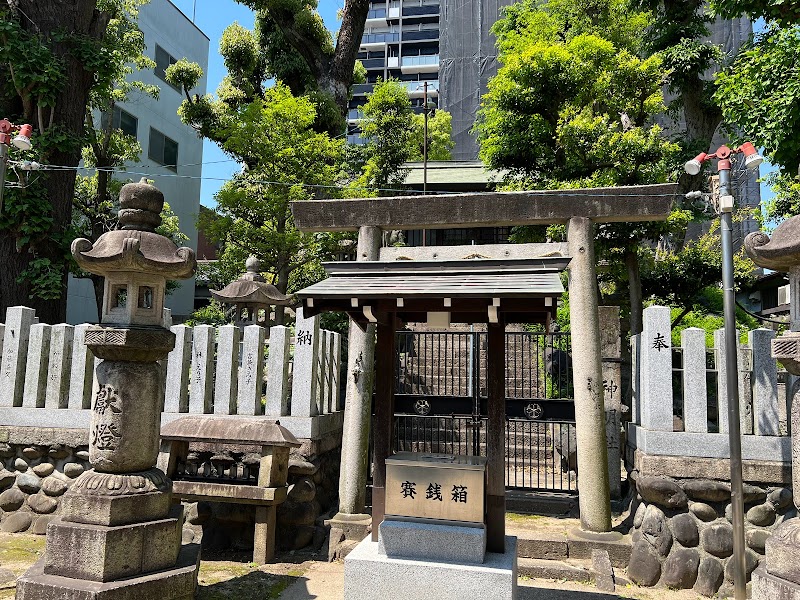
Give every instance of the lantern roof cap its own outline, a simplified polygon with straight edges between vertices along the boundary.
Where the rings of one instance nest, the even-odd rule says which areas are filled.
[[[161,223],[160,213],[164,203],[163,193],[144,179],[138,183],[130,183],[123,186],[120,195],[120,210],[118,216],[121,228],[104,233],[94,244],[88,239],[80,238],[73,241],[71,251],[78,265],[86,271],[105,276],[117,272],[136,272],[163,276],[168,279],[185,279],[192,276],[196,267],[195,252],[187,247],[179,248],[168,238],[154,231]]]

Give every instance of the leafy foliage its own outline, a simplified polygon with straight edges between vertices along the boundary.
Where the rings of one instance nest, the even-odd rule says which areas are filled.
[[[710,4],[716,13],[725,18],[734,18],[746,13],[753,18],[762,18],[775,21],[782,26],[786,26],[800,22],[800,5],[794,0],[712,0]]]
[[[30,7],[15,1],[0,9],[0,75],[9,84],[0,89],[0,107],[14,122],[30,122],[34,127],[33,148],[24,152],[11,148],[11,160],[34,160],[40,163],[76,165],[82,148],[101,143],[89,116],[88,130],[83,129],[82,114],[90,115],[93,108],[109,111],[133,89],[157,95],[157,88],[125,79],[135,68],[149,68],[153,63],[143,56],[144,39],[136,23],[138,8],[147,0],[100,0],[86,14],[91,18],[84,22],[69,22],[42,32],[29,15]],[[39,172],[21,187],[7,190],[0,226],[3,239],[13,239],[17,255],[3,256],[7,264],[21,265],[16,282],[36,308],[44,307],[39,301],[56,300],[63,295],[66,274],[73,264],[67,248],[74,232],[70,222],[75,176],[71,171]],[[127,160],[131,155],[124,146],[128,142],[111,132],[104,141],[110,152]],[[77,198],[87,199],[88,190],[97,188],[97,180],[79,184]],[[69,20],[71,7],[42,7],[42,11],[51,10]],[[78,211],[91,212],[108,205],[104,197],[90,206],[79,207]],[[65,94],[65,88],[78,88],[75,94]],[[5,289],[13,297],[18,291]]]
[[[452,116],[449,112],[442,110],[436,110],[428,118],[428,160],[437,161],[451,160],[452,156],[451,151],[455,144],[452,138]],[[424,135],[424,114],[414,114],[412,121],[412,134],[410,142],[411,148],[409,160],[414,161],[423,161]]]
[[[770,27],[756,39],[756,43],[739,55],[729,69],[717,76],[716,82],[718,87],[715,98],[719,103],[727,121],[737,126],[733,133],[737,138],[751,141],[757,146],[763,147],[771,161],[794,173],[800,168],[800,25],[787,28]]]
[[[663,181],[676,146],[663,139],[661,129],[650,121],[651,116],[664,109],[661,88],[663,69],[659,57],[641,59],[594,33],[582,33],[570,38],[571,31],[564,32],[565,42],[554,41],[551,31],[558,19],[545,12],[535,22],[543,32],[529,24],[524,30],[511,32],[497,26],[503,66],[490,82],[476,126],[481,147],[480,156],[490,167],[509,169],[516,186],[539,188],[608,186]],[[631,122],[624,126],[622,114]]]
[[[191,327],[198,325],[210,325],[215,327],[229,324],[231,320],[226,313],[222,304],[212,299],[209,304],[194,311],[185,322],[184,324]]]
[[[362,136],[368,141],[365,146],[351,150],[351,171],[361,171],[354,184],[356,195],[379,195],[372,188],[385,189],[401,186],[407,174],[407,170],[402,168],[403,164],[410,159],[412,153],[413,113],[406,88],[399,81],[391,80],[378,82],[372,93],[368,94],[367,101],[361,108],[362,115],[361,126]]]
[[[223,286],[240,273],[248,256],[255,255],[263,262],[266,273],[282,293],[290,291],[293,273],[309,263],[330,257],[340,249],[339,241],[342,236],[323,234],[303,234],[294,227],[289,202],[330,196],[340,171],[343,141],[312,130],[316,114],[313,102],[305,97],[294,97],[286,86],[279,84],[264,91],[264,96],[241,106],[234,106],[221,100],[214,102],[213,135],[225,153],[248,166],[223,185],[217,195],[217,211],[202,217],[199,225],[213,241],[223,242],[224,248],[217,274],[225,274],[215,285]],[[192,106],[185,101],[184,108]]]

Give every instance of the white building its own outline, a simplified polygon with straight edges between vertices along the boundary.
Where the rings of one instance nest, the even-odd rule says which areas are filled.
[[[159,86],[160,92],[158,100],[135,92],[131,93],[129,101],[118,104],[114,111],[113,123],[128,133],[136,136],[142,148],[141,162],[128,165],[129,174],[121,173],[121,178],[138,181],[144,172],[164,194],[166,201],[179,218],[181,230],[190,238],[184,245],[197,249],[197,233],[196,220],[199,213],[203,147],[203,141],[192,128],[180,122],[177,111],[184,97],[182,93],[164,80],[164,69],[182,57],[199,64],[206,74],[208,65],[209,38],[199,29],[169,0],[152,0],[140,9],[139,26],[144,35],[146,54],[157,62],[154,71],[137,71],[130,78]],[[93,289],[90,280],[80,280],[70,277],[68,288],[67,321],[74,324],[98,321]],[[168,296],[166,304],[177,319],[192,313],[194,302],[194,279],[183,281],[180,288]],[[202,96],[206,93],[207,82],[205,74],[193,92]]]

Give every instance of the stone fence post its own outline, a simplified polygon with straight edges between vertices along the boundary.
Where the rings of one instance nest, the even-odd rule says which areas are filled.
[[[265,329],[258,325],[249,325],[244,328],[244,335],[242,347],[242,357],[238,385],[237,414],[253,416],[261,414],[262,406],[261,407],[264,369],[264,353],[266,333]]]
[[[2,368],[0,372],[0,407],[13,407],[22,405],[25,380],[25,376],[30,330],[35,321],[35,311],[29,308],[19,306],[7,308],[3,347]]]
[[[753,420],[754,434],[761,435],[775,436],[780,435],[780,416],[778,406],[778,398],[776,361],[771,355],[771,344],[776,335],[772,329],[759,328],[749,332],[748,339],[752,354],[752,378]]]
[[[643,310],[643,328],[640,345],[640,360],[637,364],[640,372],[641,389],[639,395],[641,418],[641,425],[647,430],[673,431],[672,366],[671,337],[671,317],[669,307],[651,306]]]
[[[94,377],[94,356],[85,344],[85,338],[86,332],[90,326],[89,324],[82,324],[75,327],[74,332],[72,350],[72,360],[70,380],[68,408],[73,409],[91,408],[91,394]]]
[[[717,390],[718,406],[719,433],[728,433],[728,400],[729,396],[725,374],[726,370],[725,341],[725,332],[722,327],[714,332],[714,340],[716,363],[716,369],[718,376]],[[753,434],[752,393],[749,370],[745,369],[745,357],[741,344],[737,341],[737,357],[740,412],[740,425],[742,434]]]
[[[177,325],[169,328],[175,335],[175,347],[170,353],[167,360],[167,367],[165,397],[165,412],[172,413],[184,413],[189,411],[189,379],[192,369],[187,367],[192,363],[192,348],[193,332],[192,328],[184,325]]]
[[[24,376],[24,389],[22,406],[29,408],[40,408],[45,406],[48,367],[50,350],[51,325],[36,323],[31,325]]]
[[[191,388],[189,398],[189,412],[199,414],[212,413],[212,407],[214,352],[214,327],[207,325],[199,325],[194,328],[193,337],[191,371]]]
[[[296,315],[296,336],[293,371],[293,379],[291,403],[291,416],[307,417],[319,414],[318,399],[318,383],[319,347],[320,329],[318,316],[307,318],[303,315],[303,308],[298,308]]]
[[[706,433],[708,429],[708,409],[706,371],[706,354],[705,331],[700,328],[686,328],[681,333],[681,345],[683,349],[683,379],[684,431],[698,433]]]
[[[219,327],[219,336],[217,345],[216,372],[214,396],[214,414],[231,415],[236,414],[236,403],[238,396],[238,369],[240,330],[237,325],[227,325]]]
[[[615,306],[598,306],[601,341],[602,372],[603,382],[605,418],[606,426],[606,442],[608,451],[609,485],[611,498],[619,498],[621,494],[621,447],[620,440],[621,418],[621,349],[619,311],[619,307]]]
[[[269,347],[269,354],[267,364],[267,389],[265,411],[265,415],[274,416],[283,416],[289,414],[289,388],[288,383],[289,369],[290,333],[288,328],[284,326],[274,326],[270,328]]]

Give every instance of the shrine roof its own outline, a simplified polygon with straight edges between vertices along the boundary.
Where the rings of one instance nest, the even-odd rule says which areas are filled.
[[[559,275],[566,267],[570,259],[563,257],[504,260],[489,259],[441,261],[359,261],[328,263],[324,265],[329,277],[296,293],[299,299],[358,299],[471,298],[475,299],[557,297],[564,291]]]

